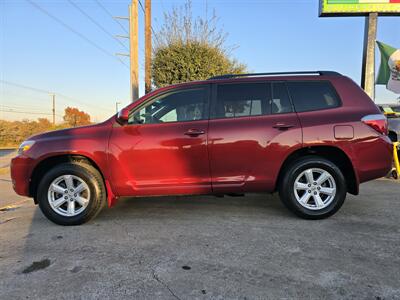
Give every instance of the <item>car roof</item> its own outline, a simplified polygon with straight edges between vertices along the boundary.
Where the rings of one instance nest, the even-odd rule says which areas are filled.
[[[273,72],[255,73],[233,74],[228,74],[220,75],[209,78],[209,80],[226,79],[238,78],[247,77],[266,77],[287,76],[302,76],[306,75],[315,76],[343,76],[339,73],[334,71],[291,71],[289,72]]]
[[[344,76],[338,72],[332,71],[296,71],[294,72],[283,72],[261,73],[235,74],[228,74],[211,77],[205,80],[192,81],[188,82],[169,85],[168,88],[177,88],[189,86],[194,85],[209,84],[214,83],[233,83],[248,82],[263,81],[267,80],[272,81],[282,81],[299,80],[303,81],[310,80],[327,80],[333,77],[339,77]]]

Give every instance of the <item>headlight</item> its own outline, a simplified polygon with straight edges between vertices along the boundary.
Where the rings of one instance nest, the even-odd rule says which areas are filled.
[[[27,140],[29,141],[25,141],[20,145],[18,150],[18,154],[21,154],[29,150],[35,143],[35,141],[31,141]]]

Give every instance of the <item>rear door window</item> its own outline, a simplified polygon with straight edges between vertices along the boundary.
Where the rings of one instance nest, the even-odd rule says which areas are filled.
[[[231,118],[255,116],[270,114],[270,110],[267,104],[270,98],[270,84],[264,83],[241,83],[239,84],[223,84],[217,85],[217,92],[216,111],[212,114],[217,118]]]
[[[293,108],[289,97],[285,83],[281,82],[277,83],[272,83],[272,90],[271,109],[271,113],[274,114],[290,113],[293,112]]]
[[[301,82],[289,81],[287,84],[296,112],[302,112],[320,110],[328,109],[337,107],[341,105],[340,99],[339,98],[331,83],[328,81],[305,81]]]

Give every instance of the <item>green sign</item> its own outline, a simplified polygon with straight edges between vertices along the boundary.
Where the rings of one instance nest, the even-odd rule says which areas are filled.
[[[320,0],[320,16],[343,16],[366,15],[370,13],[379,13],[379,15],[385,15],[400,16],[400,0]]]

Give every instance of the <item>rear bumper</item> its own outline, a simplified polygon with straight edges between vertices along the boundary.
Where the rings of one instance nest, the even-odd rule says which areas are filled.
[[[354,151],[356,158],[357,164],[357,168],[356,168],[360,184],[361,183],[383,177],[387,175],[392,168],[393,162],[393,144],[387,136],[379,136],[377,138],[359,143],[354,146]]]
[[[11,160],[11,164],[10,166],[11,172],[11,176],[13,188],[16,193],[23,196],[30,196],[29,190],[31,170],[33,161],[31,158],[23,156],[17,156]]]

